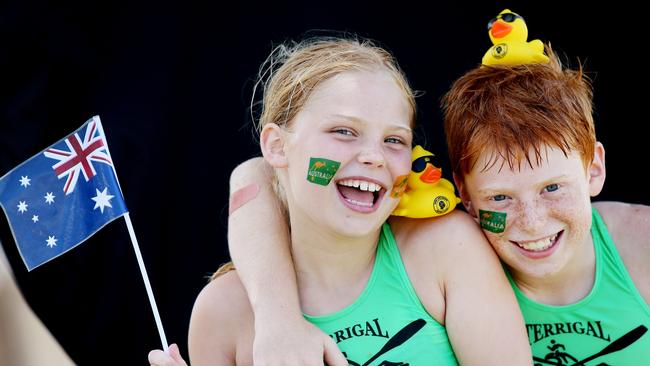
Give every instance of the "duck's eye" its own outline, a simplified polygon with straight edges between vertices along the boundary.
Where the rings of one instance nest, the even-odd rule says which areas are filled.
[[[509,23],[512,22],[519,17],[517,14],[511,13],[507,13],[502,15],[501,14],[501,19],[504,21]]]
[[[432,161],[433,155],[426,155],[428,156],[423,156],[418,158],[412,162],[412,165],[411,170],[416,173],[422,172],[426,168],[426,164]]]

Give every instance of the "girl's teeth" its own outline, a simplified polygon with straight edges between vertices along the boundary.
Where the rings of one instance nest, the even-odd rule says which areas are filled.
[[[380,191],[382,187],[379,185],[372,182],[371,182],[356,180],[348,179],[350,180],[342,180],[337,183],[337,184],[350,187],[354,187],[359,189],[363,191],[376,192]]]
[[[372,207],[373,204],[371,203],[362,202],[347,198],[345,198],[345,200],[355,205],[366,207]]]

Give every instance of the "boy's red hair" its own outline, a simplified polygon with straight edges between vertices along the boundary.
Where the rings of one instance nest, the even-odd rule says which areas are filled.
[[[567,155],[572,150],[579,152],[586,167],[592,161],[596,139],[592,111],[593,92],[590,81],[582,72],[582,67],[578,70],[565,69],[551,49],[547,48],[550,61],[545,64],[530,64],[514,66],[481,66],[468,72],[457,80],[443,99],[444,123],[452,170],[462,179],[476,164],[479,157],[484,153],[492,154],[483,170],[501,161],[508,164],[511,169],[519,166],[524,161],[532,167],[542,162],[544,145],[559,148]]]

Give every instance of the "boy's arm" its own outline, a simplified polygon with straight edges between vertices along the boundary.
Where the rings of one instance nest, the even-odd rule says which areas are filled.
[[[253,352],[255,365],[322,365],[324,358],[330,366],[348,364],[330,337],[320,331],[302,317],[297,290],[296,278],[289,247],[289,228],[279,200],[273,189],[273,170],[262,158],[253,158],[236,167],[231,176],[230,185],[231,205],[228,230],[228,238],[230,254],[242,282],[247,292],[255,317],[255,338]]]

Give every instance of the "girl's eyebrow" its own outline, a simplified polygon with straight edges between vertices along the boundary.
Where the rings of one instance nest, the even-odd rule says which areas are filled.
[[[342,114],[333,114],[329,117],[335,118],[349,120],[349,121],[363,125],[367,125],[368,123],[364,120],[360,118],[354,116]],[[401,124],[395,123],[389,126],[389,128],[400,129],[410,134],[412,134],[412,128],[408,127]]]

